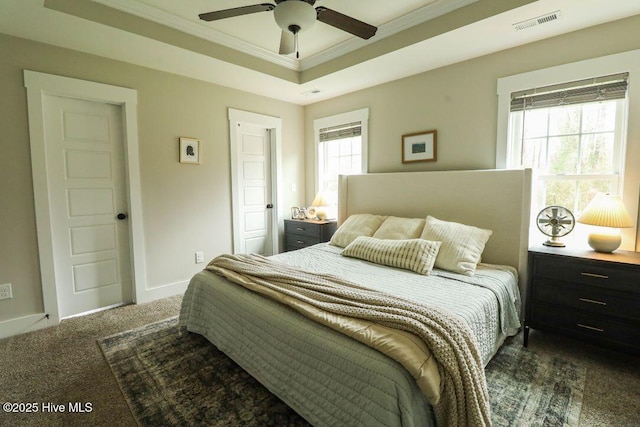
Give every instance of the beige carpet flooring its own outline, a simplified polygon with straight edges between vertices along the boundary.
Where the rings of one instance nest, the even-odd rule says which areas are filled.
[[[179,311],[181,297],[173,297],[146,304],[126,306],[63,321],[59,326],[0,340],[0,403],[8,402],[37,403],[37,407],[42,408],[42,403],[65,406],[67,411],[69,402],[91,403],[91,412],[79,413],[63,413],[45,412],[19,414],[0,411],[0,426],[136,426],[135,422],[111,372],[97,344],[96,339],[176,315]],[[536,351],[545,351],[584,363],[587,367],[587,378],[580,421],[581,426],[640,426],[640,358],[609,351],[552,335],[533,331],[530,336],[530,348]]]

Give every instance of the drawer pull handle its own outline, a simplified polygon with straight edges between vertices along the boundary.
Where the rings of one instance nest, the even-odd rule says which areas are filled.
[[[582,272],[581,275],[590,277],[607,279],[610,278],[606,275],[604,275],[592,273]]]
[[[592,330],[598,332],[604,332],[604,329],[599,328],[586,325],[581,324],[577,324],[577,326],[582,328]]]
[[[297,243],[300,244],[305,244],[305,242],[300,240],[297,240]]]
[[[303,231],[306,229],[303,227],[296,227],[296,230],[299,231]]]
[[[605,306],[608,304],[605,302],[600,301],[584,298],[579,298],[580,301],[588,303],[597,304]]]

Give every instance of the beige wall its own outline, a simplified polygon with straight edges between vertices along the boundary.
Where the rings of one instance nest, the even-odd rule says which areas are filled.
[[[630,18],[575,32],[463,62],[314,104],[305,108],[305,137],[307,153],[307,195],[313,194],[315,177],[314,160],[315,144],[313,134],[313,120],[323,117],[366,107],[370,108],[369,127],[369,172],[472,169],[490,169],[495,167],[497,131],[497,80],[502,77],[640,48],[640,15]],[[437,162],[401,164],[401,135],[435,128],[438,133]],[[632,165],[626,169],[640,170],[640,156],[635,155],[640,148],[640,120],[630,118],[628,144],[633,147]]]
[[[303,203],[304,174],[303,107],[203,82],[120,62],[7,36],[0,36],[0,127],[2,134],[0,141],[0,283],[12,283],[13,299],[0,301],[0,322],[42,312],[43,307],[36,233],[27,114],[26,91],[23,85],[23,70],[27,69],[135,89],[138,93],[138,116],[141,178],[148,287],[152,288],[187,280],[204,265],[194,263],[194,252],[202,250],[207,260],[232,249],[228,108],[232,108],[281,117],[283,125],[282,148],[283,156],[282,169],[285,207]],[[197,166],[180,164],[177,160],[177,139],[180,135],[201,138],[202,165]],[[289,192],[293,183],[297,183],[298,193]]]

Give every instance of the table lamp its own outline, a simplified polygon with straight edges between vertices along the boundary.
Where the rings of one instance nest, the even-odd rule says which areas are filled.
[[[582,214],[577,220],[580,223],[602,227],[602,228],[592,232],[588,238],[588,243],[595,251],[609,253],[615,251],[621,244],[620,228],[626,228],[633,227],[633,223],[619,196],[601,193],[595,196],[587,206]]]
[[[335,216],[331,210],[331,208],[335,203],[331,193],[327,191],[319,191],[316,195],[311,205],[311,206],[315,208],[315,214],[318,219],[322,220],[335,218]]]

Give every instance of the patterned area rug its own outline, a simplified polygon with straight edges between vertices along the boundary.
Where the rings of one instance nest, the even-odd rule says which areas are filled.
[[[308,426],[307,422],[200,335],[186,333],[180,334],[176,325],[177,318],[167,320],[98,340],[104,354],[139,426],[182,426],[186,425],[235,426]],[[578,424],[585,378],[585,368],[566,361],[524,349],[518,339],[509,339],[489,365],[486,371],[492,407],[493,426],[572,426]]]

